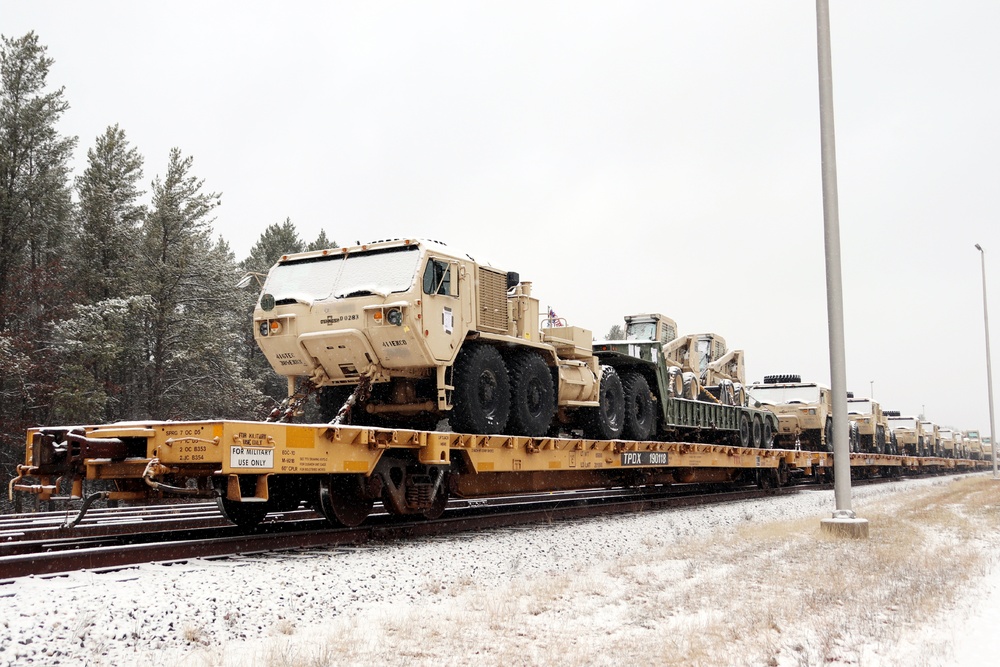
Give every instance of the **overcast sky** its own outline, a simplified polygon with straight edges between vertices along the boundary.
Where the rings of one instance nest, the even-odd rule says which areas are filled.
[[[676,319],[682,332],[715,331],[746,352],[748,380],[784,372],[829,385],[814,3],[807,0],[602,2],[174,2],[0,0],[0,31],[9,38],[35,31],[55,62],[48,82],[63,87],[69,104],[60,129],[79,138],[76,174],[98,135],[116,122],[146,159],[146,184],[165,169],[171,146],[190,156],[207,190],[223,193],[214,228],[242,259],[267,225],[291,218],[307,241],[323,230],[340,245],[394,237],[434,238],[532,281],[543,306],[601,336],[627,313],[658,311]],[[849,388],[884,405],[955,427],[989,430],[978,241],[986,250],[992,304],[1000,294],[1000,233],[997,228],[1000,4],[992,0],[832,0],[831,16]]]

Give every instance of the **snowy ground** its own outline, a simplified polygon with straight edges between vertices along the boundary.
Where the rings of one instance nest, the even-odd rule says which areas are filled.
[[[994,665],[991,625],[1000,619],[1000,544],[995,523],[985,532],[971,523],[959,536],[928,540],[960,571],[969,562],[973,573],[952,596],[932,592],[948,589],[948,582],[920,581],[919,592],[899,587],[911,576],[901,572],[898,581],[861,582],[862,589],[884,586],[891,601],[868,613],[852,608],[849,598],[861,593],[847,584],[831,593],[820,584],[843,579],[861,580],[859,559],[880,559],[879,520],[872,520],[872,539],[863,545],[819,544],[820,551],[843,563],[845,575],[832,574],[807,548],[816,546],[819,521],[833,510],[832,492],[810,491],[791,497],[552,524],[401,543],[169,565],[146,565],[106,574],[83,572],[52,578],[24,578],[0,585],[0,665],[201,665],[472,664],[573,665],[662,664],[805,665],[831,663],[865,665]],[[904,503],[927,503],[928,513],[961,481],[942,478],[855,488],[855,509],[903,513]],[[1000,493],[989,492],[999,508]]]

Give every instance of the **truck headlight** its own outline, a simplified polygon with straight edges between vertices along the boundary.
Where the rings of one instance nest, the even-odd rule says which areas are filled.
[[[394,308],[387,311],[386,318],[389,323],[396,326],[400,326],[402,323],[403,317],[400,309]]]
[[[268,336],[269,330],[269,326],[267,320],[260,322],[259,327],[259,332],[260,336],[264,337]]]

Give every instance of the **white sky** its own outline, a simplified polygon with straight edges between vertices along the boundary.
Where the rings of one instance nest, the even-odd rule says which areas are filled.
[[[77,174],[97,136],[117,122],[146,160],[146,183],[163,172],[171,146],[190,156],[207,190],[223,193],[215,228],[242,259],[266,226],[290,217],[307,241],[323,229],[340,244],[406,236],[438,239],[533,281],[542,305],[601,336],[627,313],[658,311],[676,319],[682,332],[715,331],[746,352],[749,381],[771,373],[796,373],[829,384],[814,3],[806,0],[599,2],[169,2],[0,0],[0,33],[13,38],[34,30],[55,60],[49,82],[64,87],[70,105],[60,130],[79,137]],[[955,427],[989,430],[978,241],[987,250],[992,304],[1000,290],[1000,238],[995,221],[1000,144],[998,92],[1000,3],[989,1],[832,0],[831,14],[849,387],[885,405]]]

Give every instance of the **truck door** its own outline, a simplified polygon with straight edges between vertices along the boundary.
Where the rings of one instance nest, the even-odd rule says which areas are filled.
[[[422,277],[422,306],[421,311],[424,337],[435,361],[451,361],[456,354],[467,327],[460,297],[460,265],[456,260],[429,256]]]

